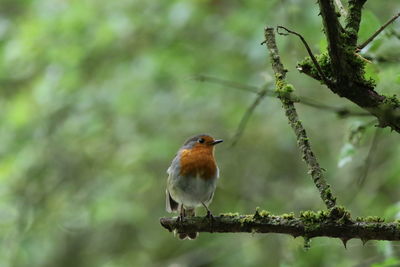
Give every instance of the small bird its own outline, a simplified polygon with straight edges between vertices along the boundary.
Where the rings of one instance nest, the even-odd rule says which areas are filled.
[[[169,212],[180,212],[178,219],[183,220],[184,217],[190,217],[195,216],[195,207],[204,206],[207,211],[207,217],[213,217],[208,207],[212,200],[216,187],[217,180],[219,177],[219,170],[214,157],[214,151],[215,145],[224,141],[220,139],[215,139],[209,135],[205,134],[200,134],[188,139],[178,151],[170,166],[167,171],[168,175],[166,194],[166,210]],[[179,233],[179,239],[195,239],[199,233],[194,232],[192,233]]]

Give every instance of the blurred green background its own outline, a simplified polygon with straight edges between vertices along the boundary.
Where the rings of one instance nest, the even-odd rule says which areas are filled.
[[[325,208],[298,153],[295,139],[278,101],[267,97],[256,109],[236,146],[230,146],[241,117],[257,95],[216,84],[196,81],[196,75],[208,75],[260,87],[273,79],[265,47],[260,45],[265,25],[283,25],[304,34],[315,54],[326,49],[318,7],[314,1],[299,0],[243,1],[211,0],[195,1],[75,0],[0,0],[0,15],[0,266],[174,266],[400,266],[400,246],[394,242],[368,242],[364,247],[360,240],[350,240],[346,250],[339,239],[320,238],[312,240],[310,251],[303,250],[303,239],[274,234],[203,234],[195,241],[180,241],[160,226],[158,218],[171,215],[165,212],[166,171],[177,150],[187,137],[204,132],[226,140],[216,150],[221,176],[211,208],[214,214],[225,212],[253,213],[257,206],[275,214]],[[339,203],[347,207],[354,216],[378,215],[390,220],[400,218],[400,154],[399,135],[387,129],[380,130],[370,127],[352,137],[351,130],[372,121],[371,117],[338,118],[336,114],[298,104],[298,111]],[[387,95],[397,93],[400,85],[400,22],[395,22],[363,54],[373,61],[367,65],[367,74],[377,80],[377,91]],[[296,87],[296,94],[327,104],[359,110],[350,102],[335,95],[315,81],[297,72],[295,66],[307,53],[297,38],[277,36],[284,66],[289,70],[288,81]],[[364,40],[400,9],[399,0],[370,1],[366,5],[359,39]],[[362,187],[358,181],[366,174]],[[376,145],[370,149],[375,135]]]

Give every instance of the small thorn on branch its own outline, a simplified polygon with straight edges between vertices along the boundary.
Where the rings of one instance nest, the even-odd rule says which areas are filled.
[[[350,238],[340,238],[345,248],[346,250],[347,248],[347,243],[349,239]]]

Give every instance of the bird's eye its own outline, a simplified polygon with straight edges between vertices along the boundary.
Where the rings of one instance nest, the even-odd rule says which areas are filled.
[[[199,140],[198,138],[198,143],[202,143],[201,144],[205,142],[206,141],[202,138],[200,138]]]

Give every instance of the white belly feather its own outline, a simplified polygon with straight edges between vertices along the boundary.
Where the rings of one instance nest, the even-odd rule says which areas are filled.
[[[203,202],[207,206],[211,201],[216,187],[217,177],[213,178],[209,179],[201,179],[198,175],[195,177],[178,177],[170,173],[168,180],[168,190],[175,201],[182,204],[186,207],[197,207],[202,205]]]

